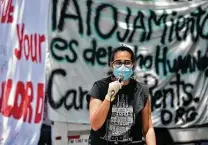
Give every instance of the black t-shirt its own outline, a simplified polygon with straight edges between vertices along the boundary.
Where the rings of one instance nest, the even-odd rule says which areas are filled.
[[[130,80],[130,83],[126,86],[122,87],[122,89],[120,89],[116,95],[114,100],[111,104],[110,110],[108,114],[108,116],[105,122],[101,128],[96,131],[95,131],[91,129],[89,140],[89,144],[92,145],[102,145],[106,144],[106,139],[110,142],[122,142],[141,141],[142,139],[141,115],[140,113],[141,111],[144,107],[149,94],[149,91],[147,86],[134,80]],[[87,96],[87,101],[89,102],[91,96],[92,96],[102,101],[104,100],[108,90],[109,83],[112,82],[111,76],[97,81],[93,84],[93,86],[89,92]]]

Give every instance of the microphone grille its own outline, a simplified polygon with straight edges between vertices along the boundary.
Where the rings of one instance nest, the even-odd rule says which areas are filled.
[[[119,81],[119,82],[123,81],[124,77],[125,76],[120,76]]]

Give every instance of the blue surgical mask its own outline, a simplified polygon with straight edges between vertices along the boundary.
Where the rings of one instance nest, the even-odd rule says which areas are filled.
[[[124,65],[120,66],[122,67],[114,68],[113,73],[116,78],[120,78],[122,76],[125,78],[122,80],[129,80],[131,77],[133,73],[133,72],[132,68],[125,67]]]

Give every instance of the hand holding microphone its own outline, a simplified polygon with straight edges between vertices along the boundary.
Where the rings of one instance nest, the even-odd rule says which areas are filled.
[[[115,98],[116,93],[120,90],[122,86],[122,82],[120,82],[124,79],[123,78],[122,76],[118,81],[111,82],[109,85],[108,91],[106,96],[105,99],[112,102]]]

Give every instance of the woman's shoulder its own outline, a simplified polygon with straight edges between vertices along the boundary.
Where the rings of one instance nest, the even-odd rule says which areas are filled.
[[[149,96],[149,89],[148,85],[141,81],[135,80],[136,85],[135,86],[137,91],[136,92],[144,94],[142,95],[146,97]]]
[[[133,80],[136,85],[136,87],[144,90],[149,90],[149,88],[147,84],[146,84],[142,81],[140,81],[135,79]]]
[[[97,84],[102,85],[108,85],[111,81],[111,77],[109,75],[108,77],[104,77],[94,82]]]

